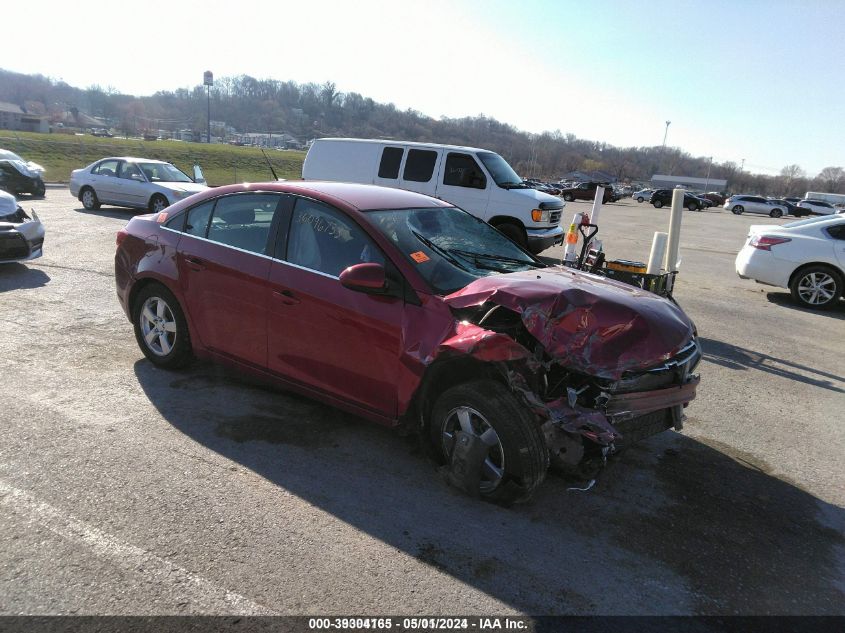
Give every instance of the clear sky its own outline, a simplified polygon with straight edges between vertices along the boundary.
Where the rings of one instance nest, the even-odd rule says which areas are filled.
[[[529,132],[555,130],[619,146],[662,144],[666,120],[670,120],[667,144],[716,161],[745,161],[746,171],[776,174],[785,164],[798,163],[811,175],[828,165],[845,166],[845,0],[717,0],[681,1],[568,0],[476,1],[274,0],[133,2],[120,4],[102,2],[41,0],[37,5],[13,1],[3,5],[5,54],[0,67],[13,71],[42,74],[82,88],[95,84],[138,95],[200,84],[206,68],[217,76],[246,74],[259,78],[316,82],[334,81],[341,92],[355,92],[435,117],[485,114]]]

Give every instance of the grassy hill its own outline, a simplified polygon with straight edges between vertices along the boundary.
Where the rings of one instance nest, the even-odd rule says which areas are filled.
[[[110,138],[64,134],[43,134],[0,130],[0,148],[10,150],[45,167],[45,180],[49,182],[68,182],[71,171],[85,166],[96,160],[109,156],[132,156],[169,161],[190,175],[194,163],[201,165],[209,185],[220,185],[242,182],[256,182],[272,180],[272,176],[264,157],[258,148],[213,144],[192,143],[170,140],[144,141],[140,139]],[[266,150],[267,156],[280,179],[300,179],[305,153],[300,151],[286,151]]]

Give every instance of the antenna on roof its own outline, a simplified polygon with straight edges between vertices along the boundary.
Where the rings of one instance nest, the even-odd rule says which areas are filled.
[[[278,181],[279,179],[272,165],[263,148],[261,148],[261,151],[275,180]]]

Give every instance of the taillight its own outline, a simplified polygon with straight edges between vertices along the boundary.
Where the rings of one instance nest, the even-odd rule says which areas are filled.
[[[768,236],[754,235],[749,244],[753,247],[762,250],[771,251],[771,247],[791,241],[790,238]]]
[[[125,229],[121,229],[117,232],[116,237],[116,246],[120,246],[129,234]]]

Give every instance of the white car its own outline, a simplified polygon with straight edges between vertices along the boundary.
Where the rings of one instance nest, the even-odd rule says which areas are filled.
[[[760,283],[789,289],[794,299],[803,306],[818,309],[826,309],[835,306],[842,295],[845,284],[845,217],[838,215],[832,217],[821,217],[806,219],[781,226],[757,225],[750,227],[747,242],[735,259],[736,273],[743,279],[752,279]]]
[[[788,213],[788,209],[783,205],[778,204],[759,196],[745,195],[733,195],[726,200],[723,206],[726,209],[737,215],[747,212],[763,214],[775,218],[779,218]]]
[[[109,157],[97,161],[82,169],[72,171],[69,186],[71,194],[79,199],[87,210],[96,209],[103,204],[145,209],[155,213],[176,202],[207,188],[199,167],[195,166],[193,179],[173,165],[163,161],[129,157]]]
[[[639,191],[632,193],[632,198],[636,200],[639,203],[650,201],[653,193],[654,193],[654,189],[644,189]]]
[[[828,215],[837,213],[837,210],[834,206],[827,202],[819,200],[805,199],[798,202],[797,206],[808,210],[812,213],[819,215]]]
[[[45,232],[44,226],[33,211],[33,218],[26,214],[13,196],[0,190],[0,263],[21,262],[41,257]]]

